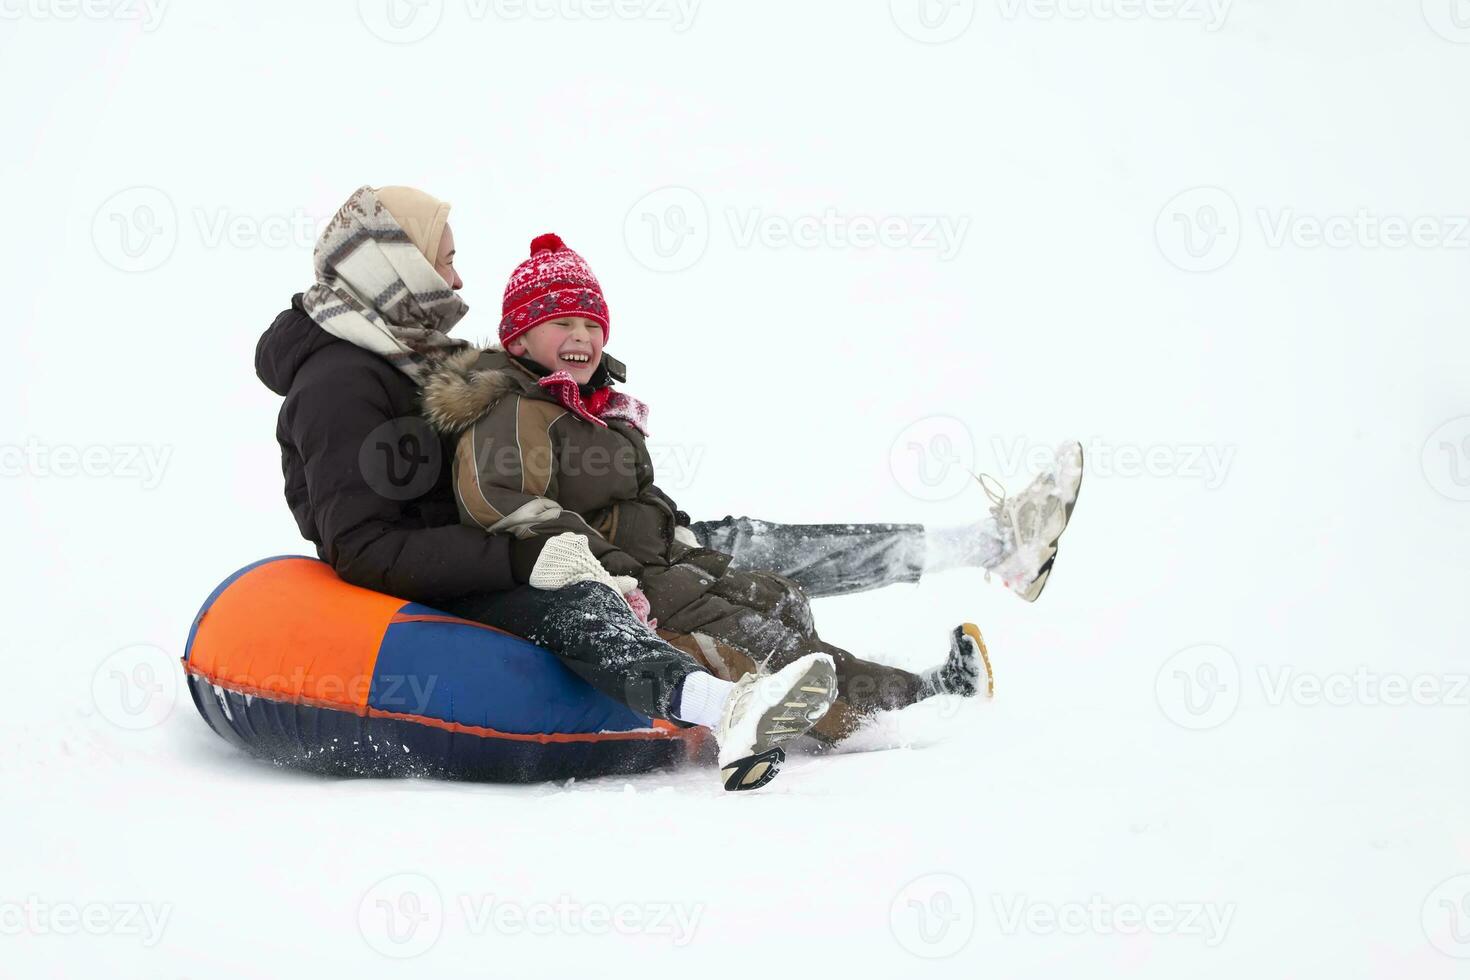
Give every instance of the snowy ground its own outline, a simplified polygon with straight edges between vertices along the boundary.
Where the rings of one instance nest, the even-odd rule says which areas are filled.
[[[1454,0],[1368,4],[1297,0],[1141,4],[1015,2],[895,3],[654,2],[599,7],[429,2],[390,22],[373,2],[319,10],[279,0],[72,7],[37,2],[0,7],[0,174],[7,189],[0,259],[10,311],[0,397],[0,501],[11,518],[0,713],[0,975],[7,977],[536,977],[839,972],[858,976],[1447,978],[1470,976],[1470,707],[1465,556],[1470,534],[1465,92],[1470,31]],[[307,280],[314,227],[359,183],[417,183],[452,201],[472,340],[489,336],[503,278],[536,233],[555,229],[588,258],[606,287],[630,391],[650,402],[666,487],[696,517],[962,523],[985,505],[964,470],[984,468],[1019,488],[1036,448],[1081,438],[1092,466],[1051,587],[1030,607],[965,571],[815,607],[826,636],[876,658],[921,667],[941,655],[946,628],[971,617],[986,631],[999,679],[993,704],[931,705],[893,718],[838,757],[798,756],[766,791],[730,798],[707,769],[531,788],[309,778],[242,759],[206,729],[169,674],[197,605],[226,572],[263,555],[304,551],[280,499],[273,398],[251,376],[255,336]],[[888,221],[887,243],[858,247],[851,237]]]

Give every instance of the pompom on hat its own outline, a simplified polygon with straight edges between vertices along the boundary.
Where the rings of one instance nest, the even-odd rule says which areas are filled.
[[[530,258],[520,264],[511,275],[504,294],[499,336],[502,347],[541,323],[560,318],[578,316],[596,322],[602,327],[605,343],[610,333],[608,311],[600,285],[584,259],[553,233],[537,236],[531,243]]]

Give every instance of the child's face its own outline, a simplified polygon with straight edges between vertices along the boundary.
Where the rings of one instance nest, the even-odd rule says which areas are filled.
[[[542,367],[552,371],[564,370],[580,385],[588,382],[599,365],[605,338],[601,326],[594,321],[581,317],[567,317],[541,323],[509,343],[506,348],[512,355],[528,357]]]

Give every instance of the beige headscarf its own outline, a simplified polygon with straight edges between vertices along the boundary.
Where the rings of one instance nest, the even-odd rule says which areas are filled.
[[[432,266],[437,263],[439,248],[451,205],[417,189],[403,186],[388,186],[374,189],[377,198]]]
[[[411,188],[384,188],[382,192],[397,203],[405,217],[369,186],[359,188],[326,226],[314,249],[315,284],[306,291],[302,301],[307,314],[328,333],[386,358],[418,383],[440,358],[469,346],[446,335],[469,310],[465,303],[437,272],[428,256],[437,254],[449,205]]]

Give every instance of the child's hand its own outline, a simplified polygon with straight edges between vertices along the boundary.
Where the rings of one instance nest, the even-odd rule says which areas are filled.
[[[646,596],[640,588],[635,587],[623,595],[636,617],[651,630],[657,630],[657,620],[650,618],[651,606]]]

